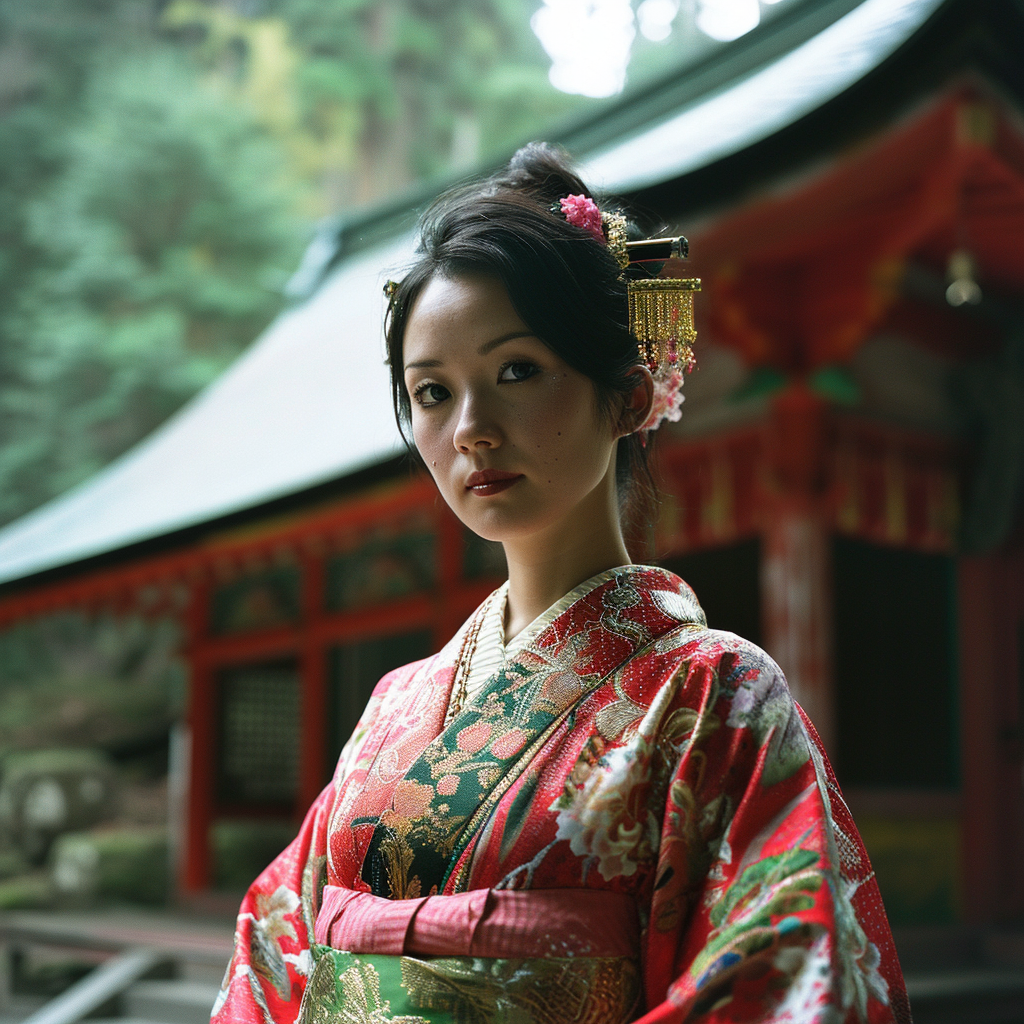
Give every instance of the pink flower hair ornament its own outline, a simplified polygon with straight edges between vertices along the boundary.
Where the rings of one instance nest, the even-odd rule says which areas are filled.
[[[654,397],[650,413],[644,423],[637,429],[641,432],[649,432],[656,429],[666,420],[675,422],[681,419],[681,406],[684,400],[682,389],[684,381],[684,375],[676,366],[666,373],[656,375],[654,381]]]
[[[607,244],[603,228],[601,212],[594,200],[584,195],[580,194],[567,196],[559,200],[560,210],[567,222],[590,233],[595,239],[603,244]]]

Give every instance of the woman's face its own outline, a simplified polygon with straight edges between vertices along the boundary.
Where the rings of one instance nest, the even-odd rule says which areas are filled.
[[[515,310],[503,285],[494,278],[473,276],[454,279],[432,278],[417,297],[407,322],[404,339],[404,380],[410,399],[414,442],[448,504],[465,525],[487,540],[510,541],[547,531],[586,530],[592,515],[606,515],[609,506],[614,507],[614,455],[617,436],[610,417],[600,412],[593,381],[569,366],[530,331]]]

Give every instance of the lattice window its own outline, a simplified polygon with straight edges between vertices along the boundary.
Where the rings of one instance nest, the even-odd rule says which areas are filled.
[[[299,675],[297,661],[287,661],[235,667],[222,671],[219,680],[219,741],[217,749],[217,790],[220,801],[230,804],[290,805],[295,799],[298,773],[299,738]]]

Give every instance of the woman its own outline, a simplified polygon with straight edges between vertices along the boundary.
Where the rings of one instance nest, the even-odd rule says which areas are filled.
[[[650,493],[645,441],[663,417],[677,415],[687,332],[660,312],[640,349],[627,314],[628,251],[623,220],[600,210],[557,152],[536,144],[518,153],[504,173],[440,199],[425,219],[418,259],[391,295],[387,336],[397,418],[451,508],[472,531],[504,545],[510,575],[438,654],[382,678],[325,791],[311,808],[297,838],[258,878],[242,903],[233,958],[214,1012],[214,1021],[670,1022],[686,1020],[910,1021],[905,992],[879,894],[866,855],[813,729],[793,701],[778,667],[759,649],[734,635],[710,630],[691,590],[670,572],[629,563],[621,515]]]

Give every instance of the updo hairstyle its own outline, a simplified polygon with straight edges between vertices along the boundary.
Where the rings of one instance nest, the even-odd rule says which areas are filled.
[[[562,197],[592,193],[571,168],[566,154],[547,143],[532,143],[519,150],[505,168],[487,179],[453,189],[438,198],[425,213],[415,260],[393,293],[385,325],[394,409],[401,434],[416,457],[411,428],[411,403],[404,381],[403,340],[410,312],[423,287],[435,276],[451,280],[476,274],[501,280],[520,319],[559,357],[594,383],[599,409],[612,417],[636,384],[632,372],[641,362],[637,342],[629,330],[626,286],[619,265],[608,248],[552,210]],[[638,432],[619,439],[616,462],[616,479],[621,515],[632,520],[651,515],[655,493],[645,446]]]

